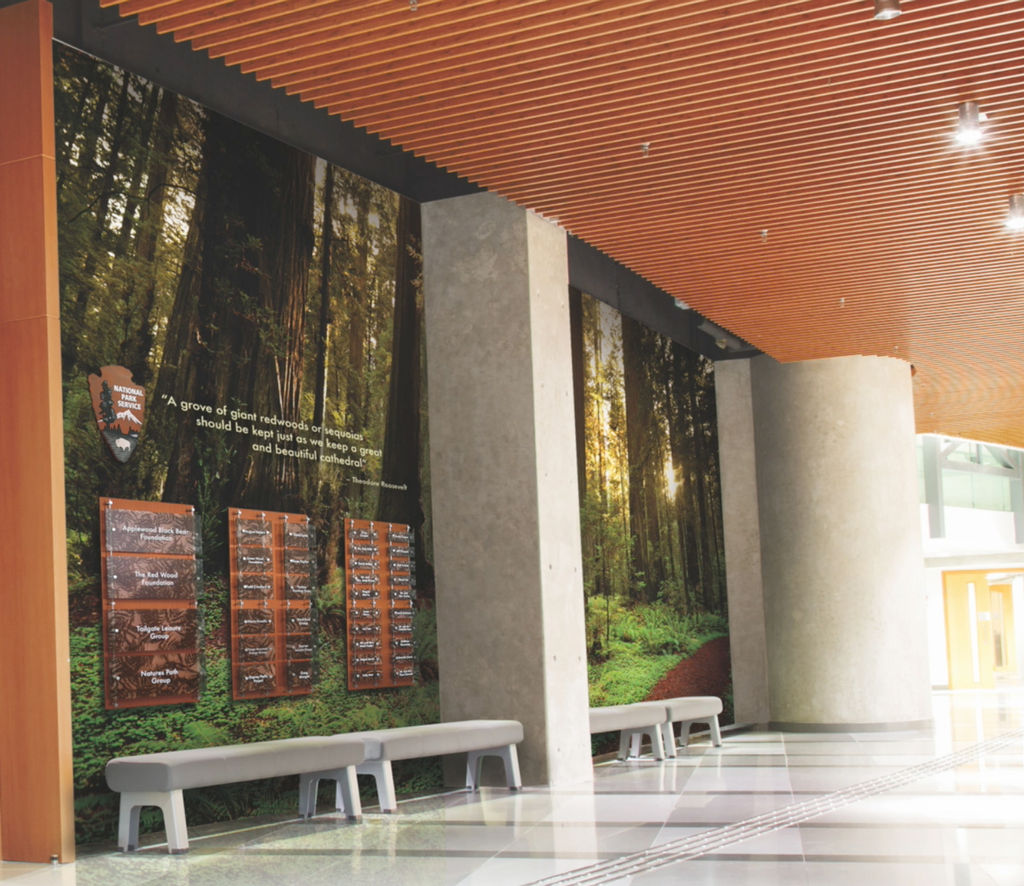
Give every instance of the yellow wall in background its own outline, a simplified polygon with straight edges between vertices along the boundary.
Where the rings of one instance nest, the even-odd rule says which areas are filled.
[[[1018,669],[1014,625],[1013,589],[1011,584],[992,584],[990,588],[994,650],[994,671],[999,674],[1016,674]]]
[[[943,574],[945,615],[950,684],[951,689],[994,688],[994,656],[990,589],[985,572],[947,572]]]

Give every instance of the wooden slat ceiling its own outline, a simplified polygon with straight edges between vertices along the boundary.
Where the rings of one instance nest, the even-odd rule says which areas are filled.
[[[1024,5],[1018,0],[903,0],[903,15],[887,23],[873,20],[873,0],[174,0],[102,0],[167,34],[550,218],[761,350],[783,362],[857,354],[899,357],[913,364],[918,429],[1022,447],[1024,443],[1024,236],[1004,227],[1009,194],[1024,190]],[[981,147],[965,149],[953,142],[958,102],[974,100],[989,118]]]

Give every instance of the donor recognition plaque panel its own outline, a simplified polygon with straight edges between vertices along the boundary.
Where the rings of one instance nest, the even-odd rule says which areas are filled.
[[[191,702],[197,701],[202,675],[199,658],[201,628],[196,598],[202,575],[197,557],[202,552],[196,514],[193,505],[121,500],[103,497],[99,499],[103,595],[103,631],[105,674],[105,702],[108,709]]]
[[[405,524],[347,519],[345,525],[346,579],[348,625],[347,660],[348,688],[352,690],[409,686],[414,683],[415,663],[413,635],[414,595],[414,563],[412,530]]]
[[[165,652],[169,650],[194,649],[198,648],[198,609],[119,609],[110,611],[108,617],[108,650],[112,654]]]
[[[201,673],[196,652],[186,653],[172,653],[143,656],[135,655],[113,655],[109,660],[110,687],[109,694],[112,704],[108,703],[108,707],[123,708],[135,706],[165,704],[176,701],[195,701],[198,697]]]
[[[108,507],[105,521],[108,549],[124,553],[167,554],[196,556],[197,542],[195,511],[185,513],[155,512],[151,509],[153,503],[135,503],[139,505],[150,505],[146,508],[124,508]]]
[[[228,511],[231,596],[231,628],[233,695],[238,699],[308,694],[312,691],[315,653],[313,590],[316,579],[315,535],[308,516],[232,508]]]
[[[139,556],[123,555],[111,560],[107,576],[107,596],[113,599],[172,599],[195,600],[197,596],[197,568],[195,559],[151,556]]]

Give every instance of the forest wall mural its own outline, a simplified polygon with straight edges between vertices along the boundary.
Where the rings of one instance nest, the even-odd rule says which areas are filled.
[[[101,777],[106,760],[124,754],[435,721],[439,716],[425,432],[418,205],[322,160],[250,130],[140,78],[58,45],[55,49],[55,98],[76,808],[79,840],[113,839],[117,801]],[[113,710],[105,708],[99,497],[113,500],[194,505],[200,579],[197,596],[204,681],[196,703]],[[315,531],[316,671],[312,694],[292,698],[232,699],[227,508],[308,515]],[[409,524],[415,539],[415,686],[351,693],[346,687],[343,521],[346,517]],[[250,784],[189,792],[189,823],[294,809],[294,784]],[[132,389],[128,382],[107,385],[94,405],[87,378],[110,366],[127,368],[146,412],[140,433],[114,405],[114,392]],[[408,788],[440,785],[440,767],[426,762],[395,772]],[[112,448],[97,431],[97,411]]]
[[[653,331],[586,294],[572,290],[571,298],[581,520],[591,705],[606,705],[682,695],[719,695],[726,701],[725,722],[732,716],[725,578],[713,363],[702,356]]]
[[[112,840],[117,822],[116,796],[104,785],[103,766],[114,756],[437,721],[439,714],[422,310],[419,206],[336,166],[238,124],[132,75],[55,44],[55,99],[76,824],[79,841]],[[674,694],[719,694],[728,697],[728,654],[712,364],[579,292],[571,295],[591,702],[609,704]],[[162,569],[184,573],[187,592],[167,608],[187,631],[202,683],[178,687],[184,703],[111,708],[103,626],[139,632],[137,614],[109,617],[109,563],[126,555],[108,545],[126,527],[101,521],[101,499],[137,528],[139,502],[148,504],[145,520],[188,523],[188,550],[154,548]],[[316,622],[312,683],[302,695],[238,699],[231,653],[239,596],[237,537],[228,535],[230,526],[269,539],[262,514],[310,518]],[[346,669],[345,519],[408,525],[415,572],[413,686],[350,692]],[[295,785],[286,780],[189,791],[186,798],[190,823],[295,810]],[[400,791],[441,787],[438,761],[413,761],[395,766]],[[157,810],[143,810],[143,826],[162,827]],[[268,558],[295,558],[284,542]],[[288,624],[309,622],[302,610],[288,613]]]

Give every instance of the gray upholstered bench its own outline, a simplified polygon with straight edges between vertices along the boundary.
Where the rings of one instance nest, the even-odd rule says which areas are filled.
[[[711,696],[694,696],[692,697],[678,697],[657,702],[664,705],[666,709],[666,718],[662,728],[663,732],[663,741],[666,751],[670,757],[676,756],[676,743],[673,730],[673,723],[680,723],[680,746],[687,747],[691,723],[708,723],[712,741],[715,748],[722,745],[718,716],[724,708],[720,698]]]
[[[188,840],[182,791],[186,789],[313,772],[330,773],[338,782],[338,793],[350,818],[360,816],[359,794],[356,788],[355,767],[369,755],[378,755],[376,744],[350,735],[307,737],[207,748],[172,751],[117,758],[108,762],[105,772],[108,787],[120,793],[118,847],[127,852],[138,848],[139,808],[150,805],[159,807],[163,812],[169,852],[176,853],[188,850]],[[300,813],[307,814],[316,797],[307,795],[310,778],[300,778]]]
[[[665,702],[639,702],[637,703],[590,708],[589,721],[591,734],[620,731],[620,740],[618,758],[625,759],[630,752],[631,744],[635,745],[633,750],[638,753],[641,736],[645,734],[650,736],[653,756],[660,760],[664,758],[663,737],[662,727],[666,718]]]
[[[391,764],[395,761],[467,752],[466,786],[469,791],[478,788],[480,762],[484,756],[497,756],[504,762],[507,786],[516,791],[521,785],[516,746],[523,738],[523,724],[514,720],[485,720],[481,719],[418,725],[346,734],[350,738],[364,740],[367,745],[366,759],[356,765],[356,773],[372,775],[375,779],[381,810],[393,813],[397,807]],[[302,776],[303,782],[308,782],[304,794],[315,801],[318,780],[335,778],[331,772],[314,772]],[[339,794],[337,798],[338,808],[348,810],[343,797]]]

